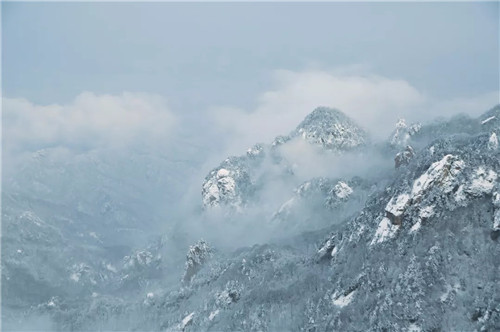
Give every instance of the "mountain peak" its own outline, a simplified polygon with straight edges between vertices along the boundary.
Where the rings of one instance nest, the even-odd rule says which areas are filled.
[[[290,135],[292,137],[301,137],[310,143],[321,145],[327,149],[332,150],[350,150],[366,144],[367,138],[367,133],[350,118],[339,110],[326,107],[318,107],[306,117]]]

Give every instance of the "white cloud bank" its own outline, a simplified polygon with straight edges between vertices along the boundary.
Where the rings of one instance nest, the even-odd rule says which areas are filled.
[[[230,108],[213,108],[212,113],[216,125],[235,138],[231,150],[241,149],[256,142],[270,142],[276,135],[289,133],[293,129],[317,106],[329,106],[341,110],[371,132],[377,138],[384,138],[393,130],[398,117],[404,117],[411,121],[428,121],[439,116],[449,116],[460,113],[466,113],[477,116],[498,103],[498,92],[493,92],[471,98],[448,100],[437,100],[420,91],[405,80],[393,79],[375,75],[366,75],[344,74],[340,71],[331,72],[314,70],[297,72],[281,70],[275,72],[275,89],[260,94],[257,107],[252,111]]]
[[[81,93],[71,103],[42,106],[34,104],[25,99],[3,98],[3,147],[6,152],[28,152],[42,148],[59,146],[74,149],[87,149],[113,147],[128,147],[136,143],[163,148],[177,126],[192,141],[205,148],[211,148],[210,143],[222,155],[243,153],[250,146],[258,142],[269,143],[275,136],[290,133],[316,106],[327,106],[340,109],[355,120],[377,138],[385,138],[393,129],[398,117],[404,117],[411,121],[427,121],[440,116],[448,117],[461,112],[476,116],[498,103],[498,92],[487,93],[470,98],[447,100],[437,100],[420,91],[405,80],[389,78],[377,75],[359,74],[350,70],[323,71],[319,70],[293,71],[279,70],[274,73],[274,88],[257,96],[257,106],[252,111],[225,107],[214,107],[207,111],[200,112],[198,117],[191,119],[182,118],[181,114],[174,116],[164,99],[157,95],[134,93],[125,93],[118,95],[100,95],[88,92]]]
[[[47,147],[58,146],[81,149],[87,149],[113,147],[124,147],[136,143],[163,140],[169,135],[176,120],[168,108],[164,99],[156,95],[132,93],[124,93],[120,95],[98,95],[88,92],[84,92],[76,97],[74,101],[66,105],[57,104],[44,106],[36,105],[24,99],[3,98],[2,119],[4,149],[11,151],[24,151]]]

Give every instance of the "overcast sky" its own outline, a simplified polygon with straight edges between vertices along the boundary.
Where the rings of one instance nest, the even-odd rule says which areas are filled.
[[[66,109],[77,114],[83,110],[77,105],[108,105],[110,99],[123,106],[126,101],[136,100],[136,92],[155,96],[145,109],[151,114],[161,98],[161,113],[168,109],[173,114],[209,115],[224,130],[243,131],[244,144],[287,132],[316,105],[339,107],[357,119],[379,119],[375,113],[390,109],[390,115],[423,108],[437,112],[448,109],[484,111],[498,102],[499,78],[499,35],[498,2],[480,3],[205,3],[2,3],[3,57],[3,93],[10,103],[4,104],[4,114],[23,107],[26,118],[36,107],[52,104],[63,105],[51,116],[62,117]],[[105,120],[86,121],[86,126],[111,122],[108,117],[116,116],[117,106]],[[271,124],[259,136],[252,135],[265,119]],[[67,128],[68,121],[78,121],[84,113],[61,122]],[[103,95],[116,96],[102,101]],[[37,123],[44,120],[37,116]]]

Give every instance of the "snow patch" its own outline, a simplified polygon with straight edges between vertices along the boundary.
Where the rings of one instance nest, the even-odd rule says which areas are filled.
[[[70,275],[70,279],[74,281],[75,282],[79,282],[80,278],[80,275],[77,273],[73,273]]]
[[[370,245],[374,245],[374,244],[383,242],[388,239],[394,236],[400,227],[399,225],[393,225],[391,221],[386,217],[384,217],[381,221],[371,242]]]
[[[407,145],[412,136],[419,132],[421,128],[421,124],[417,123],[410,125],[406,125],[406,119],[400,118],[396,124],[396,128],[390,143],[394,146],[398,146],[403,147]]]
[[[421,220],[420,220],[417,222],[410,228],[409,233],[413,233],[417,231],[421,228]]]
[[[492,116],[482,121],[481,124],[483,124],[483,125],[491,121],[492,119],[493,121],[496,117],[497,116]]]
[[[420,176],[413,184],[411,194],[412,198],[421,196],[425,191],[433,185],[437,185],[443,188],[444,193],[453,190],[453,179],[463,170],[465,163],[461,160],[460,160],[455,156],[448,154],[438,161],[431,164],[427,171]]]
[[[413,323],[409,325],[407,331],[410,332],[420,332],[422,331],[421,327],[420,327],[414,323]]]
[[[337,293],[336,292],[332,295],[333,301],[332,301],[334,305],[342,308],[350,304],[352,301],[356,292],[357,291],[353,291],[346,295],[343,295],[336,297]]]
[[[117,269],[112,265],[108,263],[106,266],[106,269],[114,273],[117,273]]]
[[[288,213],[291,208],[294,204],[295,202],[295,198],[293,197],[284,203],[282,205],[279,209],[277,213],[275,214],[279,215],[284,213]]]
[[[339,181],[334,187],[334,191],[336,196],[339,198],[344,199],[348,197],[353,193],[353,189],[346,183],[342,181]]]
[[[488,143],[488,148],[491,150],[497,150],[499,145],[498,139],[496,133],[493,132],[490,137]]]
[[[460,185],[454,197],[456,202],[461,203],[466,201],[465,189],[464,185]]]
[[[209,316],[209,320],[212,321],[219,313],[219,309],[216,310],[211,312]]]
[[[389,212],[395,216],[397,216],[395,217],[401,216],[404,211],[410,200],[410,196],[407,194],[400,194],[395,200],[393,196],[386,206],[385,211]]]
[[[491,193],[495,185],[495,182],[498,176],[497,173],[492,170],[491,169],[487,171],[482,167],[478,167],[475,172],[474,177],[470,185],[467,189],[467,192],[475,196],[479,196],[485,194]]]
[[[183,329],[189,324],[192,322],[195,312],[193,312],[191,313],[182,319],[182,321],[180,325],[180,328]]]
[[[255,157],[261,154],[263,150],[262,146],[258,145],[255,146],[250,148],[249,148],[246,153],[247,153],[247,156],[251,157]]]
[[[495,231],[500,230],[500,194],[499,192],[495,192],[493,195],[493,205],[494,205],[496,209],[494,214],[493,229]]]
[[[453,286],[447,284],[445,292],[440,296],[440,300],[441,302],[445,302],[449,297],[450,293],[453,291],[455,292],[460,289],[460,284],[456,284]]]
[[[434,206],[425,206],[427,207],[423,207],[419,212],[419,216],[421,219],[425,219],[429,218],[434,215]]]
[[[230,174],[230,173],[227,169],[223,169],[223,168],[219,170],[218,169],[217,176],[218,179],[229,176]]]

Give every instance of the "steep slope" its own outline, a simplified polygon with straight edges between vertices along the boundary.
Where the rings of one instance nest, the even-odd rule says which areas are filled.
[[[498,174],[500,170],[499,151],[492,152],[488,145],[490,134],[468,137],[453,137],[437,140],[424,150],[406,167],[399,170],[394,180],[385,191],[370,199],[359,215],[330,237],[315,255],[305,255],[292,249],[265,246],[252,248],[216,263],[196,277],[190,289],[185,291],[186,300],[178,307],[177,316],[164,316],[164,327],[176,328],[186,312],[190,315],[190,325],[182,328],[189,330],[288,330],[300,328],[307,330],[467,330],[493,330],[500,325],[500,250],[498,244]],[[220,294],[229,288],[238,294],[238,301],[217,302]],[[164,304],[173,303],[174,299],[167,295]]]
[[[154,292],[146,288],[139,299],[100,296],[83,303],[64,303],[36,309],[50,315],[60,330],[114,330],[127,329],[181,331],[396,331],[495,331],[500,325],[500,183],[500,151],[492,142],[492,136],[500,129],[499,125],[481,126],[483,116],[467,125],[465,118],[443,122],[424,125],[404,143],[414,145],[414,155],[374,184],[358,179],[313,179],[298,186],[293,197],[296,203],[285,205],[275,218],[283,218],[280,222],[308,220],[300,205],[322,206],[327,215],[341,214],[351,198],[363,204],[343,223],[274,243],[242,248],[229,252],[214,250],[212,245],[201,241],[188,249],[185,271],[177,270],[177,284],[159,282]],[[449,128],[441,137],[435,139],[434,126]]]

